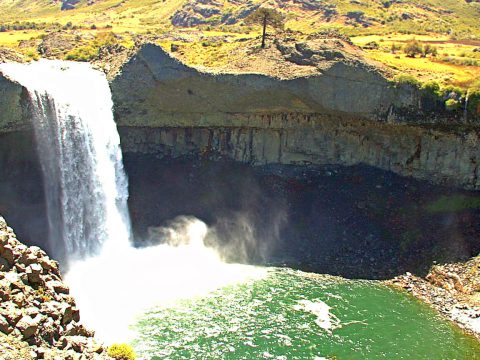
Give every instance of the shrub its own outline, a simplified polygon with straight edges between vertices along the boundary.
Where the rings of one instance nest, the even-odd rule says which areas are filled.
[[[29,58],[33,60],[37,60],[39,59],[39,55],[35,49],[28,49],[26,52],[26,54]]]
[[[392,43],[391,46],[391,52],[392,54],[396,54],[397,51],[401,49],[400,45],[398,45],[394,43]]]
[[[66,60],[80,61],[87,62],[91,60],[92,60],[98,56],[98,48],[96,48],[89,46],[85,46],[83,47],[75,48],[66,54],[65,59]]]
[[[413,76],[411,75],[407,75],[403,74],[396,77],[395,78],[395,82],[400,85],[408,85],[413,87],[420,88],[420,81]]]
[[[130,345],[126,344],[113,344],[108,348],[107,352],[108,356],[109,356],[117,360],[134,360],[136,359],[136,355],[133,349]]]
[[[377,42],[373,41],[367,43],[362,47],[365,49],[370,50],[374,50],[379,49],[379,44]]]
[[[419,41],[412,39],[405,45],[404,50],[404,51],[407,55],[408,56],[414,58],[416,54],[421,54],[423,53],[423,49]]]
[[[453,111],[458,110],[460,106],[460,102],[454,99],[449,99],[445,101],[445,108],[449,111]]]
[[[441,94],[445,100],[451,98],[458,100],[459,99],[463,96],[464,92],[463,89],[460,88],[453,85],[449,85],[441,89]]]
[[[480,116],[480,88],[478,89],[471,89],[469,90],[468,99],[468,104],[467,109],[469,113],[475,116]]]
[[[431,81],[424,83],[421,88],[425,93],[434,96],[440,96],[440,84],[435,81]]]
[[[431,44],[425,44],[423,48],[423,52],[422,56],[425,57],[429,55],[433,56],[431,57],[436,57],[438,53],[438,49],[436,47],[429,45]]]

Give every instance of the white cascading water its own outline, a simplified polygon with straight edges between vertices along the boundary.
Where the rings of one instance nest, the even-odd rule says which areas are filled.
[[[26,65],[18,64],[0,64],[0,72],[24,86],[30,93],[34,127],[44,178],[50,228],[50,245],[52,254],[69,265],[65,278],[80,309],[82,322],[95,330],[98,337],[108,343],[128,341],[132,335],[128,328],[136,316],[152,306],[169,304],[179,299],[206,294],[222,286],[264,276],[265,270],[242,265],[225,264],[214,251],[204,246],[204,240],[209,230],[203,222],[194,218],[179,218],[168,228],[161,231],[166,245],[137,249],[130,245],[130,224],[127,207],[128,192],[127,179],[124,172],[118,134],[112,113],[111,94],[106,77],[88,64],[43,60]]]
[[[49,237],[51,253],[57,258],[68,262],[94,255],[109,244],[109,240],[114,240],[116,247],[128,247],[130,230],[127,205],[128,191],[127,179],[123,169],[119,137],[112,113],[112,101],[109,87],[104,75],[97,71],[93,71],[88,64],[44,60],[32,63],[27,66],[19,64],[3,64],[0,69],[8,76],[26,87],[30,95],[35,135],[44,178],[49,224]]]

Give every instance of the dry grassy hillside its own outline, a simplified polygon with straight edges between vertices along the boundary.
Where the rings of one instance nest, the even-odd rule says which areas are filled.
[[[260,6],[273,7],[284,16],[285,32],[275,34],[277,38],[295,37],[301,41],[311,34],[334,30],[351,38],[353,42],[365,51],[364,56],[391,69],[393,74],[410,74],[423,82],[434,80],[444,85],[453,85],[466,89],[472,86],[480,76],[480,3],[474,0],[294,0],[109,0],[0,0],[0,46],[22,54],[25,59],[35,59],[41,56],[86,61],[94,60],[106,54],[117,54],[139,42],[150,41],[157,43],[191,65],[218,69],[227,68],[234,64],[249,68],[241,63],[253,56],[269,58],[268,50],[263,54],[256,52],[260,27],[245,25],[244,19]],[[416,39],[421,50],[412,56],[403,49]]]

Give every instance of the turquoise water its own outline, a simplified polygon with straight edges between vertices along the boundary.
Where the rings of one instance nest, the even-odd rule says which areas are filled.
[[[135,326],[138,336],[133,343],[138,355],[148,359],[320,359],[480,359],[480,344],[440,317],[431,309],[405,293],[394,290],[378,283],[367,281],[352,281],[286,269],[270,269],[266,278],[220,289],[206,297],[186,300],[169,307],[158,307],[145,314]]]

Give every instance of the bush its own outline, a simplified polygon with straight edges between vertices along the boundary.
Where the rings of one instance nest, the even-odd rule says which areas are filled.
[[[95,48],[91,46],[83,46],[85,47],[81,47],[73,49],[65,55],[65,60],[80,61],[87,62],[91,60],[92,60],[98,56],[98,48]]]
[[[435,81],[431,81],[424,83],[421,88],[425,93],[436,97],[439,97],[441,93],[440,90],[440,84]]]
[[[375,50],[379,49],[379,44],[377,42],[373,41],[366,43],[363,47],[364,49],[371,50]]]
[[[458,110],[460,106],[460,102],[454,99],[449,99],[445,101],[445,108],[449,111],[453,111]]]
[[[391,46],[391,52],[392,54],[396,54],[397,51],[401,49],[401,46],[394,43],[392,43]]]
[[[480,118],[480,89],[471,89],[469,90],[468,99],[468,104],[467,109],[469,113],[475,116],[479,116]]]
[[[461,88],[453,85],[449,85],[441,89],[441,95],[445,100],[451,98],[458,100],[459,99],[464,95],[464,90]]]
[[[429,45],[431,44],[425,44],[423,48],[423,52],[422,56],[425,57],[429,55],[433,56],[431,57],[436,57],[438,53],[438,49],[436,47]]]
[[[420,81],[413,76],[411,75],[405,75],[403,74],[398,76],[394,79],[397,84],[402,85],[408,85],[416,88],[420,88]]]
[[[130,345],[126,344],[113,344],[108,348],[107,352],[108,356],[109,356],[117,360],[134,360],[136,359],[136,355],[133,349]]]
[[[414,39],[412,40],[411,40],[405,45],[404,50],[404,51],[407,55],[408,56],[414,58],[416,54],[421,54],[423,53],[423,49],[422,46],[419,41],[418,41]]]

